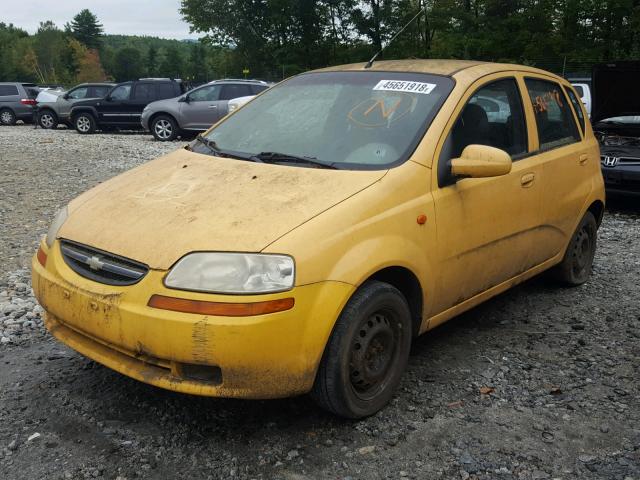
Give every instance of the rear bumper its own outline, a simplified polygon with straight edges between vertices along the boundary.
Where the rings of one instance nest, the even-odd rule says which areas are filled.
[[[605,184],[606,194],[623,195],[640,196],[640,165],[629,165],[619,164],[614,167],[603,167],[602,172]]]
[[[45,311],[45,325],[56,338],[82,354],[112,369],[137,380],[170,390],[197,395],[248,398],[275,398],[305,393],[311,389],[318,364],[336,318],[352,292],[353,286],[338,282],[325,282],[297,287],[291,291],[275,294],[246,297],[199,294],[166,289],[162,284],[163,272],[150,271],[140,283],[127,287],[113,287],[88,280],[76,274],[65,264],[56,242],[47,254],[46,269],[34,258],[32,265],[33,290]],[[257,301],[293,297],[296,303],[292,309],[277,313],[247,317],[226,317],[206,316],[155,309],[147,306],[148,300],[153,293],[183,298],[233,302]],[[188,374],[195,368],[213,374],[205,379]]]

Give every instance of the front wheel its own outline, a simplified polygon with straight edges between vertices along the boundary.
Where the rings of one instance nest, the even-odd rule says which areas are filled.
[[[81,134],[89,134],[95,132],[96,127],[96,123],[94,118],[91,114],[85,113],[80,113],[74,117],[74,126],[77,131]]]
[[[155,117],[151,123],[150,128],[153,135],[158,141],[171,141],[178,137],[179,131],[178,126],[174,119],[166,115],[160,115]]]
[[[562,283],[568,286],[577,286],[585,283],[590,276],[596,249],[597,233],[597,223],[594,215],[590,212],[586,212],[569,243],[566,253],[561,263],[555,267],[553,272],[558,280]]]
[[[412,336],[410,309],[404,295],[393,286],[379,281],[370,281],[363,285],[351,298],[340,315],[329,340],[319,367],[311,395],[319,406],[339,416],[355,419],[374,414],[388,403],[396,389],[407,364]]]
[[[37,121],[39,126],[44,129],[52,129],[56,127],[58,123],[58,119],[56,114],[49,110],[46,110],[38,112],[37,117]]]

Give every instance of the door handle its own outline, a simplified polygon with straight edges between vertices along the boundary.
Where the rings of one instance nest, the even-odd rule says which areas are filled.
[[[586,154],[581,154],[579,158],[579,163],[580,165],[584,165],[587,163],[588,159],[588,155]]]
[[[535,179],[535,174],[533,173],[526,173],[528,174],[524,174],[521,178],[521,185],[525,188],[526,188],[530,187],[533,183]]]
[[[217,105],[210,105],[209,104],[208,109],[216,109],[218,108]]]

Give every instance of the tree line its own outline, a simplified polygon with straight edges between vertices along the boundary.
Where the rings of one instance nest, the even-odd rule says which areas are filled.
[[[32,35],[16,26],[0,22],[0,81],[27,81],[42,84],[60,84],[70,86],[81,82],[110,80],[122,81],[143,77],[162,77],[181,78],[199,82],[223,76],[225,72],[225,57],[227,49],[200,42],[171,40],[154,37],[115,35],[104,35],[103,27],[93,13],[86,9],[80,12],[68,23],[61,28],[50,21],[41,22],[36,33]]]
[[[289,74],[327,65],[366,61],[377,51],[419,11],[425,12],[384,51],[383,58],[452,58],[523,63],[559,71],[579,70],[586,74],[594,62],[640,57],[640,0],[182,0],[181,13],[196,32],[202,33],[209,44],[224,47],[232,47],[228,61],[236,70],[243,66],[249,66],[257,75],[279,77],[282,69]]]
[[[108,35],[93,13],[85,8],[61,28],[50,21],[43,21],[34,35],[10,24],[0,23],[0,81],[29,81],[70,85],[84,81],[112,80],[121,81],[147,76],[173,77],[199,82],[225,77],[250,77],[276,80],[310,69],[337,64],[366,61],[377,51],[418,12],[423,12],[384,52],[381,58],[453,58],[522,63],[542,67],[559,73],[588,74],[592,64],[603,61],[640,58],[640,0],[182,0],[179,13],[201,36],[200,41],[182,41],[140,36]]]

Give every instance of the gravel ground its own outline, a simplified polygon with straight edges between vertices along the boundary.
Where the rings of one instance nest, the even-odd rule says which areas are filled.
[[[599,233],[600,242],[591,281],[576,289],[558,289],[544,277],[536,278],[474,309],[415,342],[406,375],[391,405],[373,417],[356,423],[339,420],[317,409],[307,397],[273,401],[249,401],[197,398],[160,390],[131,380],[82,357],[53,340],[44,330],[29,284],[28,260],[56,209],[82,191],[133,166],[178,147],[182,143],[160,144],[141,134],[79,136],[73,131],[43,131],[20,126],[0,128],[0,475],[0,479],[216,479],[380,479],[384,478],[447,479],[640,479],[640,202],[611,203]]]

